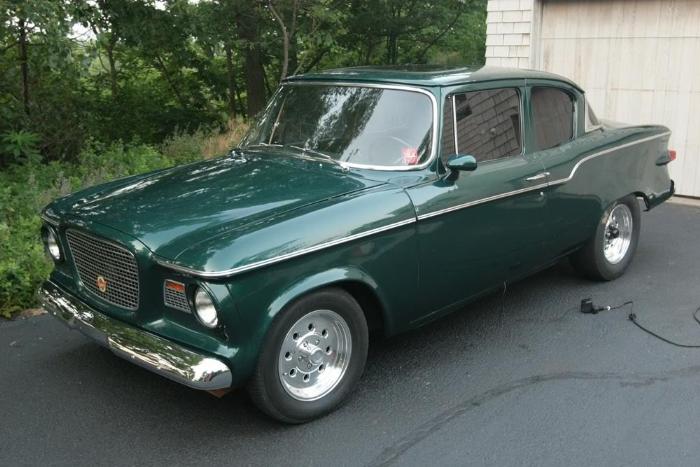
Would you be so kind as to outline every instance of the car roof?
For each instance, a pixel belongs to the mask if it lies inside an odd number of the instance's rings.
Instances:
[[[565,83],[575,88],[580,89],[575,83],[567,78],[551,73],[533,70],[487,66],[475,66],[453,67],[434,65],[402,65],[398,66],[364,66],[332,69],[289,77],[284,82],[317,81],[346,81],[351,82],[386,83],[420,86],[447,86],[488,81],[516,79],[544,79],[557,81]]]

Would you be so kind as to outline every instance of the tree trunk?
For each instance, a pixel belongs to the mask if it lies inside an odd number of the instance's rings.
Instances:
[[[295,74],[299,66],[298,59],[298,51],[296,41],[296,37],[292,37],[290,41],[289,52],[289,70],[292,70],[292,74]]]
[[[155,57],[156,62],[156,67],[161,73],[161,74],[165,79],[172,91],[181,108],[186,109],[187,105],[174,81],[171,78],[171,76],[167,69],[165,64],[160,55],[156,54]]]
[[[235,118],[236,114],[236,101],[235,103],[236,96],[235,71],[233,63],[232,52],[230,44],[227,41],[224,46],[226,55],[227,80],[228,94],[228,100],[229,118]]]
[[[271,0],[268,3],[270,10],[280,26],[283,42],[283,56],[282,60],[280,81],[284,80],[287,75],[288,71],[289,63],[289,44],[290,42],[289,33],[283,19],[277,11],[274,6]]]
[[[116,45],[117,38],[114,32],[110,32],[110,38],[107,45],[107,55],[109,64],[110,78],[110,83],[111,89],[112,99],[116,99],[116,97],[118,90],[117,78],[117,74],[114,55],[114,49]]]
[[[268,96],[272,94],[272,89],[270,85],[264,64],[262,64],[263,75],[263,79],[264,87],[266,92],[266,96]]]
[[[264,75],[259,40],[259,31],[257,26],[258,22],[257,17],[252,18],[247,15],[238,15],[237,18],[240,36],[245,42],[245,68],[247,99],[247,115],[251,118],[264,108],[265,102],[265,92]]]
[[[398,55],[398,38],[397,34],[392,31],[389,34],[387,38],[387,56],[389,64],[394,65],[397,63]]]
[[[30,115],[30,100],[29,81],[28,58],[28,51],[27,53],[28,44],[26,26],[25,20],[21,18],[19,20],[19,57],[21,74],[22,96],[24,110],[26,115]]]
[[[363,64],[365,65],[369,65],[371,61],[372,54],[375,46],[374,41],[372,35],[368,34],[367,37],[366,47],[365,51]]]

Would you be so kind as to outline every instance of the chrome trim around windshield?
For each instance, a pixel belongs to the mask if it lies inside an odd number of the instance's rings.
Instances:
[[[283,261],[321,250],[386,231],[410,224],[415,223],[417,219],[412,217],[408,219],[380,227],[315,245],[278,256],[229,269],[220,271],[202,271],[177,264],[166,259],[154,256],[155,261],[160,265],[178,272],[201,278],[209,279],[224,278]]]
[[[78,330],[88,337],[109,349],[116,355],[167,378],[195,389],[207,390],[226,389],[232,385],[232,374],[230,368],[223,361],[184,347],[172,341],[114,319],[92,308],[64,290],[52,281],[45,281],[38,293],[39,299],[44,309],[69,328]]]
[[[456,110],[456,94],[451,94],[453,95],[447,97],[451,99],[452,107],[453,130],[455,154],[459,154],[458,143],[457,117]]]
[[[377,83],[351,82],[321,81],[311,81],[301,80],[299,81],[290,81],[282,83],[279,87],[290,86],[296,86],[317,85],[347,87],[375,88],[396,90],[421,93],[429,97],[432,107],[432,120],[431,151],[428,160],[420,165],[412,166],[400,165],[402,166],[383,166],[368,164],[359,164],[346,161],[338,161],[343,167],[387,171],[410,171],[426,169],[436,158],[438,142],[438,125],[439,121],[437,100],[433,93],[426,89],[417,86]]]
[[[553,186],[560,185],[572,180],[577,170],[583,163],[605,154],[631,146],[670,135],[670,131],[620,145],[597,152],[583,158],[574,167],[568,177],[512,191],[502,193],[439,210],[423,214],[417,216],[418,221],[474,206],[509,197]]]

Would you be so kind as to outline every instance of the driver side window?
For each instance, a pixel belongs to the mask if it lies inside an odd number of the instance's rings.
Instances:
[[[518,155],[522,152],[520,125],[520,97],[517,89],[511,88],[476,91],[452,95],[447,98],[444,105],[442,145],[442,154],[444,159],[455,153],[472,155],[480,162]]]

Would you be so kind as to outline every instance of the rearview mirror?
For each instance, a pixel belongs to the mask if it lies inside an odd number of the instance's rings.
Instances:
[[[474,156],[470,155],[464,155],[456,154],[449,157],[447,161],[447,167],[454,171],[474,171],[477,167],[477,162]]]

